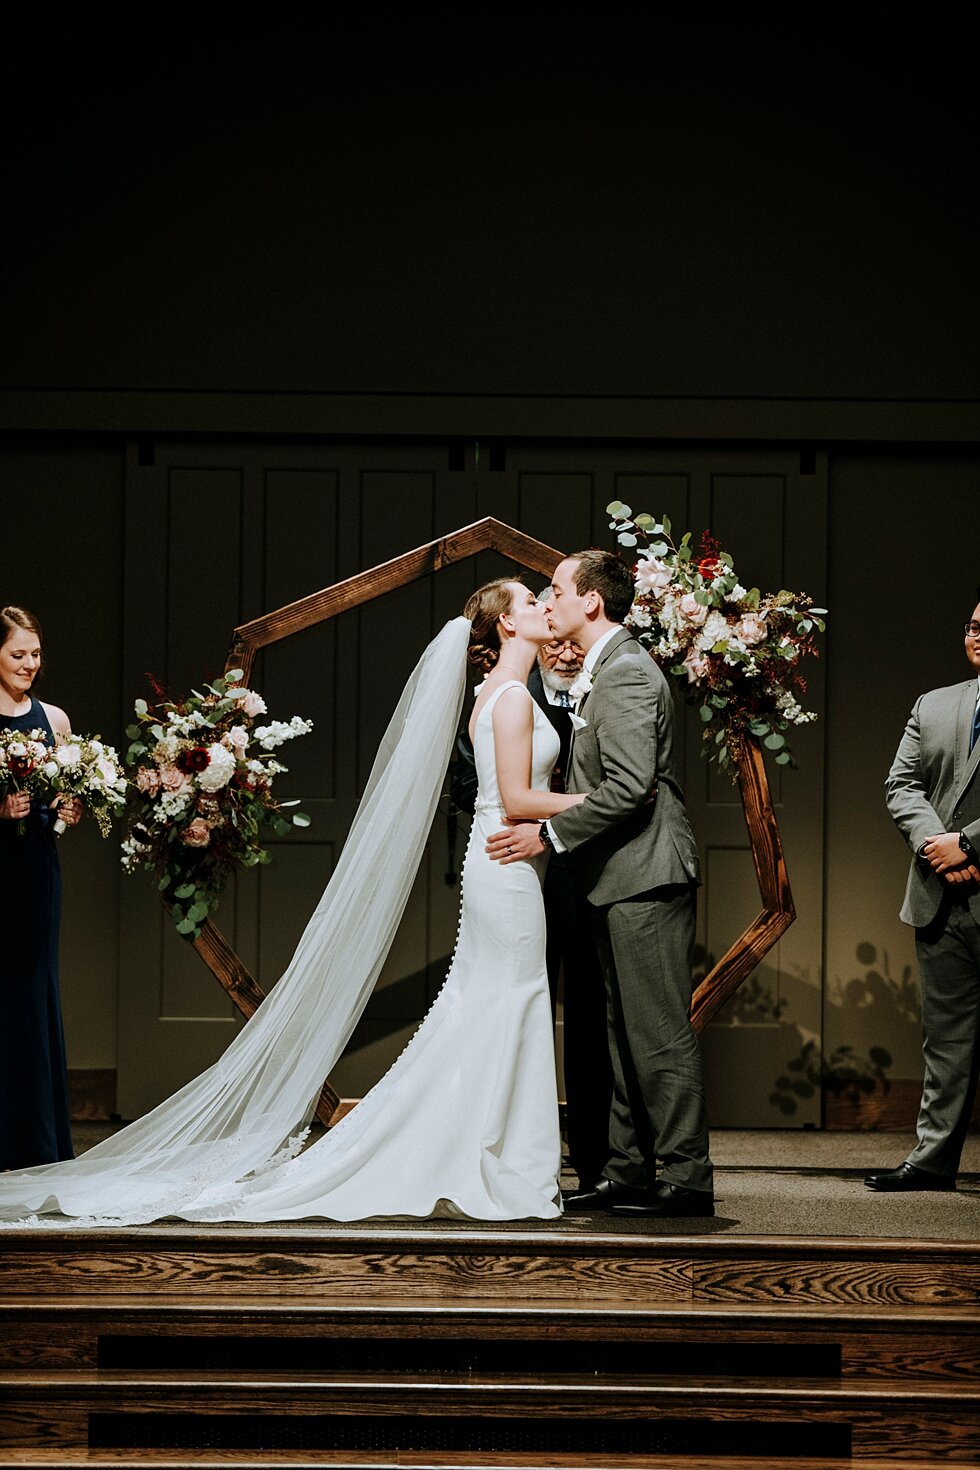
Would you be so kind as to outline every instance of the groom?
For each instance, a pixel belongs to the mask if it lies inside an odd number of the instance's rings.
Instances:
[[[487,853],[502,863],[529,859],[547,849],[573,852],[590,907],[607,990],[607,1019],[614,1074],[614,1095],[610,1118],[610,1156],[596,1189],[566,1198],[566,1207],[663,1218],[709,1216],[714,1213],[700,1052],[689,1018],[698,860],[672,758],[673,712],[670,690],[655,663],[622,625],[635,596],[631,570],[612,552],[591,549],[566,558],[555,571],[547,610],[556,638],[574,638],[586,652],[567,789],[590,792],[585,802],[541,824],[518,823],[489,839]]]

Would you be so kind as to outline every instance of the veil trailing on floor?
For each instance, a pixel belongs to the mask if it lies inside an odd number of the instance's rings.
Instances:
[[[191,1204],[204,1190],[251,1176],[298,1149],[324,1080],[339,1058],[370,996],[392,942],[418,870],[451,755],[463,698],[470,623],[460,616],[447,624],[426,650],[408,682],[386,732],[338,864],[283,976],[217,1063],[142,1118],[74,1160],[0,1174],[0,1224],[48,1214],[137,1224],[159,1218]]]

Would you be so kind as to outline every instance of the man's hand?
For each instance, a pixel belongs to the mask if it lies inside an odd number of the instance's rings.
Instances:
[[[947,832],[930,837],[922,846],[922,854],[937,874],[942,875],[953,869],[959,869],[966,864],[967,858],[960,846],[959,833]]]
[[[539,836],[540,822],[505,819],[507,823],[507,830],[495,833],[488,839],[485,850],[491,859],[504,865],[533,858],[547,851]]]
[[[960,868],[947,870],[943,875],[943,881],[949,884],[958,884],[968,882],[980,882],[980,868],[964,860],[964,864]]]

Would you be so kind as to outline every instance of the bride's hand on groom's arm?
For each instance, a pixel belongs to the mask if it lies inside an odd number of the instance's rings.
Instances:
[[[546,850],[540,839],[540,821],[513,820],[507,819],[507,829],[493,834],[488,839],[485,850],[490,859],[504,865],[514,862],[525,861],[538,856]]]

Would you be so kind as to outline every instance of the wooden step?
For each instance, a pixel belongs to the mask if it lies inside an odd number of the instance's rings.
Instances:
[[[576,1305],[673,1303],[686,1305],[769,1304],[920,1307],[970,1306],[980,1302],[980,1243],[832,1238],[630,1235],[535,1231],[245,1229],[172,1226],[118,1230],[17,1230],[3,1238],[3,1295],[51,1296],[198,1293],[207,1296],[313,1296],[389,1305],[400,1300],[562,1301]]]
[[[205,1345],[215,1358],[244,1340],[257,1360],[265,1355],[270,1365],[277,1348],[310,1344],[311,1351],[350,1342],[354,1353],[373,1340],[394,1352],[402,1343],[421,1360],[435,1344],[464,1355],[486,1344],[535,1343],[543,1364],[555,1356],[554,1344],[593,1348],[598,1371],[602,1371],[603,1346],[635,1343],[639,1358],[700,1345],[707,1349],[783,1347],[788,1351],[834,1351],[838,1376],[897,1377],[904,1375],[939,1380],[980,1377],[980,1306],[898,1308],[767,1306],[608,1305],[579,1307],[547,1302],[481,1305],[471,1301],[401,1301],[390,1307],[366,1308],[346,1300],[315,1298],[130,1296],[51,1297],[36,1303],[23,1297],[0,1298],[0,1368],[89,1368],[126,1361],[126,1352],[145,1352],[147,1342],[176,1361]]]
[[[314,1466],[333,1470],[487,1470],[610,1470],[610,1457],[606,1453],[592,1454],[567,1451],[558,1456],[525,1452],[418,1452],[400,1449],[394,1456],[380,1458],[374,1451],[270,1450],[221,1451],[209,1449],[175,1451],[142,1448],[136,1452],[124,1450],[0,1449],[0,1470],[62,1467],[67,1470],[176,1470],[310,1470]],[[854,1461],[791,1457],[676,1455],[622,1455],[614,1463],[625,1470],[831,1470],[857,1464],[861,1470],[949,1470],[949,1459],[863,1458]],[[976,1470],[980,1462],[959,1461],[956,1470]]]
[[[0,1375],[0,1442],[9,1448],[78,1450],[90,1444],[137,1448],[148,1426],[157,1424],[149,1438],[189,1433],[191,1443],[206,1443],[223,1425],[265,1444],[299,1429],[314,1435],[312,1447],[345,1448],[335,1440],[341,1431],[359,1438],[407,1433],[422,1451],[428,1434],[438,1448],[447,1434],[468,1446],[467,1435],[489,1441],[529,1438],[529,1447],[552,1455],[582,1439],[594,1453],[636,1436],[631,1453],[657,1449],[656,1434],[680,1430],[693,1443],[720,1426],[737,1454],[740,1435],[788,1434],[795,1442],[827,1436],[828,1456],[942,1458],[960,1464],[980,1459],[980,1383],[938,1384],[931,1380],[850,1379],[845,1383],[814,1379],[732,1379],[569,1375],[556,1380],[546,1374],[473,1378],[465,1375],[432,1377],[298,1373],[69,1372],[10,1370]]]

